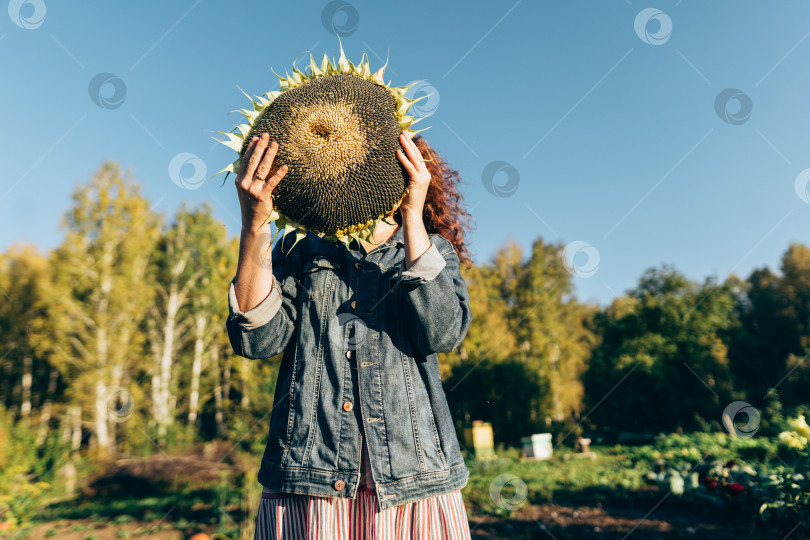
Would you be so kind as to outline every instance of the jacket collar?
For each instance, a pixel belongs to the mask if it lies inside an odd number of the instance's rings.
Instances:
[[[373,254],[378,252],[383,249],[391,247],[395,247],[404,246],[404,238],[403,227],[400,225],[389,239],[372,248],[369,254]],[[365,254],[362,248],[360,252]]]

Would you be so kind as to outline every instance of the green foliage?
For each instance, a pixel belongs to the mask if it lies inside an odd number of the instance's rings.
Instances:
[[[198,438],[197,422],[201,407],[201,397],[215,387],[212,369],[204,370],[213,349],[228,344],[223,331],[227,309],[216,309],[226,291],[235,256],[228,243],[223,228],[213,215],[213,208],[207,203],[200,207],[190,209],[184,204],[175,216],[173,223],[161,233],[149,265],[148,277],[155,290],[156,297],[144,322],[151,358],[143,370],[151,376],[152,396],[149,414],[154,425],[155,438],[163,445],[173,447],[194,442]],[[180,404],[187,420],[181,427],[174,427]],[[217,371],[221,366],[211,366]]]
[[[64,380],[68,381],[67,398],[88,416],[97,454],[103,456],[117,450],[117,433],[144,427],[135,413],[127,422],[117,422],[119,388],[140,398],[138,385],[130,384],[133,367],[142,364],[144,355],[144,334],[138,329],[153,300],[154,290],[145,283],[146,268],[158,237],[161,217],[152,210],[150,201],[140,195],[140,185],[121,171],[119,164],[108,162],[103,164],[86,185],[78,186],[73,193],[73,206],[63,217],[66,240],[50,254],[51,293],[56,300],[52,306],[54,352],[52,359]]]
[[[552,434],[553,447],[562,446],[573,449],[579,449],[579,440],[582,436],[584,432],[582,422],[572,417],[560,422],[552,422],[545,431]]]
[[[521,247],[512,240],[500,248],[491,262],[463,271],[470,295],[470,307],[474,314],[471,326],[458,352],[443,355],[441,362],[443,380],[453,376],[458,380],[461,366],[481,363],[514,365],[503,370],[528,374],[542,392],[538,400],[534,398],[536,390],[529,391],[527,398],[534,401],[522,410],[523,419],[504,418],[501,422],[510,433],[495,432],[496,440],[515,441],[536,431],[533,425],[562,421],[581,412],[583,393],[581,378],[595,337],[588,328],[587,321],[592,316],[593,308],[581,304],[569,296],[573,288],[572,275],[565,265],[563,244],[547,244],[540,238],[533,243],[529,258],[524,261]],[[493,380],[501,392],[509,392],[509,383],[501,378]],[[473,396],[473,390],[461,388],[468,385],[465,379],[458,387],[464,395]],[[522,415],[513,404],[507,411]]]
[[[779,274],[768,268],[758,268],[738,287],[736,309],[741,325],[728,333],[729,356],[738,388],[746,393],[746,399],[754,404],[774,386],[778,385],[783,403],[788,407],[794,407],[807,402],[807,389],[810,384],[810,364],[807,360],[807,355],[810,351],[810,247],[793,242],[782,255]]]
[[[505,361],[498,363],[484,362],[477,363],[468,362],[454,366],[449,377],[443,383],[453,417],[459,425],[459,436],[463,438],[463,428],[471,425],[472,421],[479,420],[492,423],[495,441],[513,444],[520,444],[520,438],[544,430],[543,397],[547,388],[536,371],[530,370],[525,364],[515,361]]]
[[[485,514],[507,516],[513,513],[509,504],[499,504],[498,494],[504,499],[512,499],[512,506],[521,507],[525,504],[537,504],[575,499],[577,495],[588,491],[591,504],[596,503],[592,498],[607,497],[611,491],[633,490],[643,485],[643,476],[646,471],[643,466],[627,463],[624,454],[599,452],[596,460],[585,460],[578,458],[576,453],[565,450],[556,449],[553,459],[545,461],[521,460],[519,449],[500,446],[496,450],[497,460],[479,462],[472,459],[467,462],[471,475],[463,494],[474,515]],[[501,475],[513,475],[527,487],[525,501],[513,499],[518,490],[513,486],[504,486],[503,491],[497,489]],[[491,488],[496,492],[496,498],[492,497]]]
[[[21,417],[31,414],[22,412],[23,406],[28,409],[41,406],[59,390],[51,378],[53,367],[46,359],[53,351],[52,335],[53,321],[49,314],[54,300],[49,292],[50,280],[48,269],[48,259],[32,246],[12,246],[6,254],[0,254],[0,333],[4,347],[2,355],[3,368],[0,372],[0,404],[10,408],[19,407]],[[22,388],[23,381],[27,381],[28,390]]]
[[[778,526],[793,523],[801,523],[804,527],[800,534],[810,534],[810,515],[810,451],[810,429],[803,414],[787,421],[788,429],[779,434],[779,441],[795,455],[796,467],[792,470],[785,470],[781,469],[771,476],[771,481],[767,486],[767,490],[762,498],[764,502],[760,508],[760,512],[767,523],[774,523]]]
[[[242,450],[254,456],[260,456],[264,451],[267,440],[267,429],[271,418],[267,412],[274,410],[274,402],[280,357],[275,361],[258,362],[252,361],[240,363],[240,368],[245,371],[241,374],[245,381],[245,388],[251,397],[251,406],[247,408],[241,407],[239,401],[230,401],[226,405],[229,421],[228,439],[238,446]]]
[[[0,406],[0,522],[27,523],[37,515],[41,507],[58,494],[53,485],[57,480],[58,466],[65,462],[67,453],[54,436],[49,437],[43,446],[37,447],[35,435],[25,421],[15,421],[13,417],[4,407]]]
[[[810,536],[810,479],[807,471],[810,471],[810,459],[804,463],[804,472],[788,471],[779,471],[770,476],[771,482],[765,486],[765,492],[762,496],[763,502],[759,509],[762,519],[767,526],[776,527],[782,530],[786,534],[792,531],[795,527],[800,529],[795,537],[800,538]]]
[[[785,464],[775,456],[782,444],[778,437],[739,438],[723,433],[698,433],[689,435],[660,435],[651,446],[599,446],[590,448],[596,455],[596,459],[585,459],[578,453],[556,447],[553,459],[545,461],[521,460],[519,449],[500,446],[496,449],[497,460],[483,461],[467,460],[470,478],[463,494],[471,514],[509,517],[528,504],[619,504],[643,498],[650,486],[656,487],[650,504],[662,503],[663,494],[671,492],[682,506],[727,508],[754,526],[780,529],[786,535],[798,522],[809,523],[810,484],[805,474],[810,465],[805,454],[795,454],[792,462]],[[752,455],[768,455],[768,462],[758,462]]]
[[[640,283],[622,303],[617,302],[597,319],[596,323],[603,340],[594,351],[585,379],[587,404],[593,410],[588,419],[591,427],[613,435],[621,431],[654,433],[701,428],[695,417],[714,418],[734,397],[733,380],[721,335],[737,323],[729,314],[734,305],[730,284],[717,284],[710,279],[700,286],[690,282],[674,269],[666,266],[660,270],[652,269],[645,273]]]
[[[624,453],[634,465],[650,468],[644,479],[668,489],[673,477],[680,477],[685,486],[684,495],[698,501],[711,500],[712,504],[743,509],[742,515],[760,514],[760,526],[780,529],[785,535],[799,523],[810,523],[810,480],[806,474],[810,469],[810,460],[806,438],[810,431],[802,417],[787,421],[796,431],[789,432],[795,440],[802,440],[806,443],[797,447],[794,442],[786,442],[786,436],[741,438],[722,433],[660,436],[652,446],[629,448],[616,447],[615,451]],[[690,485],[689,476],[700,479],[700,485]],[[796,538],[802,538],[808,532],[805,528]]]
[[[765,402],[761,414],[761,421],[757,434],[764,436],[774,436],[784,431],[788,428],[788,420],[784,413],[784,408],[777,389],[770,389],[765,397]]]

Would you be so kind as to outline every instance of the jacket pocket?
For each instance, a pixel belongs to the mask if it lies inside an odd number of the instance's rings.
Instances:
[[[302,273],[302,295],[305,300],[313,300],[322,296],[335,290],[337,283],[340,278],[339,270],[341,266],[340,262],[332,261],[320,254],[312,257],[306,264]]]

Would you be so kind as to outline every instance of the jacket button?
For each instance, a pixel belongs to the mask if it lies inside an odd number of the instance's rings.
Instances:
[[[354,268],[359,268],[359,262],[356,262],[354,266],[356,267]]]
[[[343,403],[343,409],[348,412],[349,411],[351,411],[353,407],[353,405],[351,402],[347,401]]]
[[[336,480],[334,484],[334,489],[338,491],[343,490],[345,486],[345,482],[342,480]]]
[[[351,307],[354,308],[355,308],[356,304],[357,303],[353,300],[351,303]]]
[[[349,359],[353,358],[352,357],[352,350],[348,350],[346,353],[346,357]]]

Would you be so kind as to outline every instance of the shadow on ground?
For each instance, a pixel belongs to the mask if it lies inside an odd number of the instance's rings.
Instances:
[[[686,539],[737,540],[746,539],[781,540],[784,534],[757,526],[755,511],[743,504],[735,508],[722,507],[700,500],[684,500],[656,489],[629,491],[597,489],[555,493],[552,502],[526,505],[508,518],[489,516],[469,516],[473,540],[504,539],[588,540],[592,539],[609,540],[631,538],[635,540],[659,539],[664,540]]]

